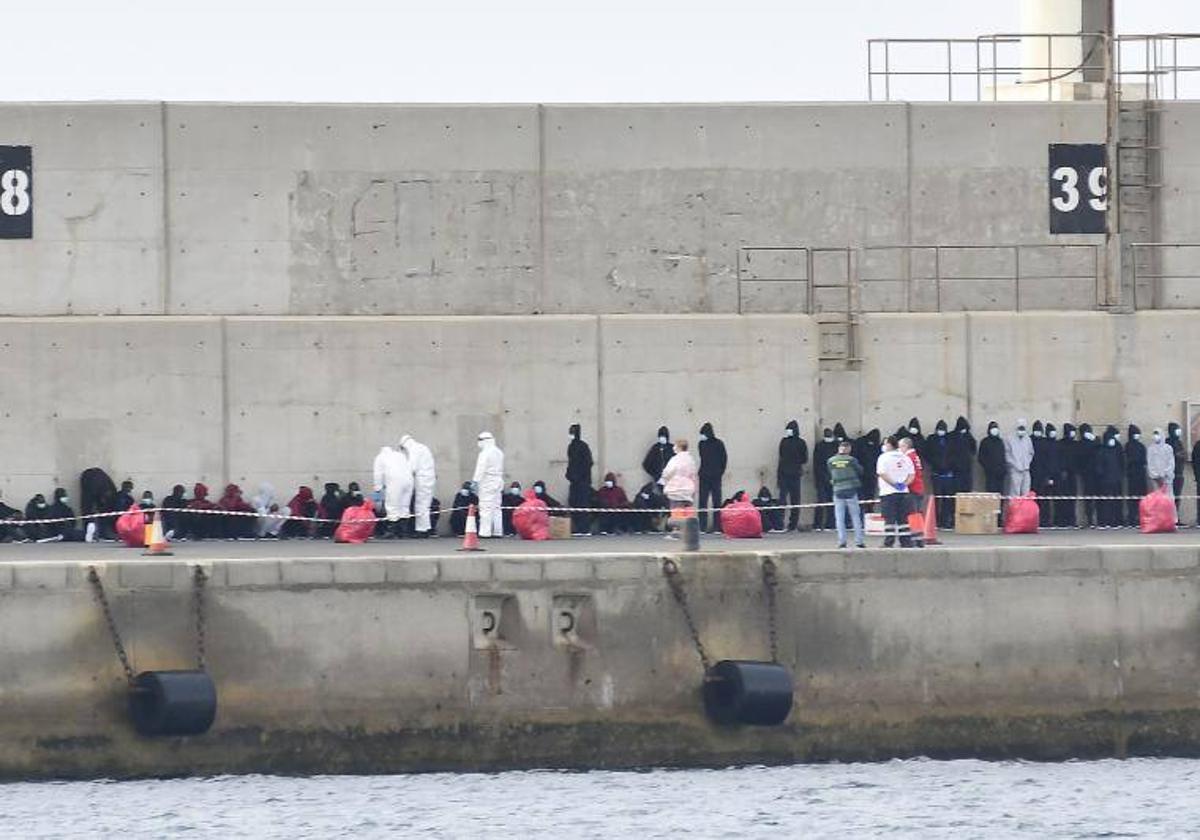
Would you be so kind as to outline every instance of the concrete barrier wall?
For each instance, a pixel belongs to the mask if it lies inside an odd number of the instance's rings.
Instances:
[[[682,557],[682,573],[700,637],[713,658],[770,659],[761,562],[768,556],[778,565],[779,660],[796,676],[795,708],[785,727],[718,730],[705,722],[699,700],[701,664],[654,555],[512,558],[243,560],[207,563],[206,656],[220,696],[216,725],[205,737],[154,741],[134,736],[124,716],[124,680],[82,566],[71,563],[10,563],[0,568],[0,693],[8,712],[0,722],[0,775],[7,777],[249,772],[372,772],[450,768],[622,766],[969,755],[1044,758],[1110,755],[1193,754],[1200,746],[1197,702],[1200,556],[1194,547],[1023,548],[703,555]],[[190,569],[184,562],[114,561],[99,564],[117,624],[136,670],[194,667]],[[482,634],[482,610],[500,611],[499,636]],[[576,617],[576,633],[562,634],[559,618],[564,609]]]
[[[1046,145],[1103,140],[1103,106],[1098,103],[796,104],[580,106],[146,104],[0,104],[0,143],[31,143],[35,150],[35,240],[0,246],[3,314],[465,315],[734,312],[736,307],[739,246],[870,246],[944,243],[978,245],[1097,243],[1097,237],[1047,235]],[[1164,238],[1200,241],[1194,218],[1196,153],[1186,141],[1197,103],[1163,103],[1164,185],[1158,192]],[[1073,276],[1093,269],[1084,255],[1054,249],[1023,254],[1023,271],[1022,308],[1094,308],[1094,281]],[[1005,276],[1015,268],[1006,252],[958,253],[942,270],[961,278],[942,284],[944,310],[1015,308],[1015,295]],[[745,286],[746,311],[795,311],[801,295],[790,285]],[[925,252],[912,265],[876,267],[890,276],[915,277],[913,308],[936,306]],[[863,300],[888,310],[904,303],[895,286],[878,285]],[[1174,306],[1196,306],[1188,284],[1170,281],[1162,299]]]
[[[439,497],[446,502],[474,467],[476,433],[491,428],[506,451],[508,475],[526,485],[541,477],[563,499],[567,426],[579,421],[594,452],[596,481],[615,470],[631,494],[645,481],[640,462],[662,424],[694,442],[700,425],[710,420],[730,451],[725,493],[774,483],[778,440],[788,419],[796,419],[811,446],[820,427],[841,421],[852,436],[875,427],[888,432],[915,414],[929,430],[939,418],[969,417],[979,436],[992,418],[1008,429],[1017,419],[1137,423],[1145,430],[1185,420],[1183,402],[1200,393],[1200,373],[1190,361],[1200,351],[1188,312],[1156,312],[1125,316],[1090,313],[874,315],[861,320],[858,370],[818,371],[816,323],[807,316],[564,316],[473,318],[65,318],[0,320],[0,384],[13,398],[0,414],[0,448],[7,466],[0,487],[7,502],[19,507],[35,493],[73,485],[82,469],[97,464],[161,495],[175,482],[236,483],[251,491],[263,480],[288,493],[299,483],[367,481],[377,448],[407,431],[432,445],[439,463]],[[1076,416],[1076,382],[1115,382],[1119,406],[1114,417]]]

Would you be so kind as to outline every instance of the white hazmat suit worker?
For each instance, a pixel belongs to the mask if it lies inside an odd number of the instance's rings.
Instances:
[[[413,472],[405,453],[384,445],[375,459],[373,469],[373,477],[374,491],[383,493],[385,515],[388,521],[394,523],[409,515],[413,492]]]
[[[406,434],[400,438],[400,448],[406,456],[413,473],[415,492],[413,505],[415,521],[415,531],[418,536],[427,536],[431,529],[430,510],[436,483],[435,461],[431,451],[428,447]]]
[[[481,432],[478,437],[479,454],[477,460],[473,480],[479,500],[479,527],[478,532],[480,537],[503,537],[503,526],[501,500],[503,485],[504,456],[490,432]]]

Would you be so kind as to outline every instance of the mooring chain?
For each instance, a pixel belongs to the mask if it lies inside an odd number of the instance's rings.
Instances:
[[[128,684],[133,687],[135,680],[135,675],[132,667],[116,626],[104,588],[95,566],[89,566],[88,579],[92,586],[95,598],[101,607],[116,653],[124,671]]]
[[[776,597],[778,585],[777,568],[775,562],[770,558],[764,558],[762,565],[762,574],[765,590],[765,596],[767,608],[767,623],[769,646],[771,661],[775,663],[779,663]]]
[[[663,562],[663,572],[673,596],[683,614],[693,643],[706,673],[711,670],[711,661],[701,641],[698,630],[691,612],[684,585],[678,566],[674,561],[668,559]]]
[[[195,565],[193,576],[193,598],[196,626],[196,654],[197,670],[206,671],[206,621],[204,597],[204,593],[207,576],[200,565]]]

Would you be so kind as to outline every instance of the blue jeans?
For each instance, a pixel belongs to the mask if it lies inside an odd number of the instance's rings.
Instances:
[[[848,509],[854,531],[857,545],[863,545],[865,541],[861,508],[856,494],[845,498],[834,496],[834,513],[839,545],[845,545],[847,536],[845,518]]]

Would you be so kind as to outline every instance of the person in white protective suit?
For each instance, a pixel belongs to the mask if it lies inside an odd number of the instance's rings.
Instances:
[[[400,448],[406,456],[413,471],[415,493],[413,506],[415,519],[415,533],[417,537],[428,537],[431,531],[430,510],[436,483],[435,461],[431,451],[428,447],[406,434],[400,438]]]
[[[481,432],[478,437],[479,453],[474,474],[473,480],[479,500],[479,514],[480,518],[478,533],[480,537],[503,537],[503,527],[501,499],[503,487],[503,478],[504,456],[490,432]]]
[[[413,471],[405,454],[388,446],[383,446],[374,461],[373,476],[374,490],[378,493],[382,491],[386,519],[393,524],[390,529],[395,537],[401,534],[394,524],[409,516],[413,492]]]

